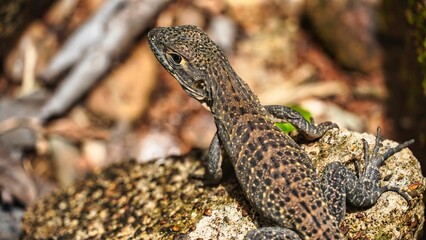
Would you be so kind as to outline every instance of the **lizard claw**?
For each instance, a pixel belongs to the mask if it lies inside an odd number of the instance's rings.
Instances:
[[[196,184],[197,187],[204,187],[209,186],[216,185],[220,183],[220,179],[213,179],[206,175],[207,174],[201,174],[191,173],[190,172],[189,177],[193,179],[198,180]]]
[[[325,131],[330,129],[335,128],[339,129],[339,127],[336,123],[328,121],[324,122],[323,122],[317,125],[318,128],[322,129],[326,129]]]
[[[382,193],[388,191],[392,191],[397,193],[403,197],[407,203],[409,208],[413,207],[412,206],[412,203],[411,198],[408,193],[404,192],[401,188],[389,186],[384,186],[386,187],[382,187],[380,190]]]
[[[363,170],[359,174],[363,178],[367,179],[374,178],[378,177],[378,170],[385,160],[396,153],[402,150],[413,143],[415,141],[412,139],[396,146],[392,148],[387,149],[383,154],[379,154],[379,151],[381,143],[381,130],[378,126],[376,137],[375,144],[373,148],[373,152],[370,154],[368,151],[369,145],[365,139],[363,139],[364,157],[365,166]],[[392,191],[397,193],[401,195],[407,202],[410,208],[411,204],[411,200],[410,196],[399,187],[387,186],[378,188],[379,196],[384,192],[388,191]],[[370,179],[371,183],[372,179]]]

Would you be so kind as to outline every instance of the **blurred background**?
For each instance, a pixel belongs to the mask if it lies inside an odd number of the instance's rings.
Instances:
[[[159,64],[149,49],[146,38],[147,32],[155,26],[196,25],[206,30],[225,52],[235,70],[250,86],[264,104],[277,104],[300,107],[309,111],[317,122],[334,121],[342,128],[375,134],[378,125],[382,128],[383,137],[401,142],[413,138],[417,141],[410,147],[425,169],[426,153],[426,0],[399,1],[377,0],[193,0],[38,0],[2,0],[0,5],[0,239],[18,238],[20,230],[20,219],[26,207],[55,188],[69,186],[79,177],[112,163],[134,159],[141,162],[172,155],[184,154],[195,148],[207,148],[215,131],[212,115],[197,102],[186,95],[177,82]]]

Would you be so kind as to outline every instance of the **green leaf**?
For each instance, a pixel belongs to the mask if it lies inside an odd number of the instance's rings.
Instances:
[[[297,105],[289,106],[289,107],[295,110],[300,113],[303,117],[303,118],[309,122],[311,122],[312,115],[310,112],[303,108]],[[288,134],[297,129],[290,123],[284,123],[278,122],[274,124],[283,131],[287,133]]]

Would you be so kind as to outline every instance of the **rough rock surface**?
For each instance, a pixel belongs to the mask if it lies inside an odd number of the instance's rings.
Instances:
[[[130,162],[115,164],[83,179],[71,187],[57,191],[41,200],[27,210],[23,219],[24,239],[66,238],[71,239],[105,238],[112,239],[242,239],[250,229],[266,225],[245,200],[240,188],[232,173],[227,173],[224,180],[219,186],[202,187],[197,180],[187,177],[192,173],[202,171],[201,163],[202,153],[195,151],[186,156],[161,159],[147,163]],[[401,196],[393,192],[384,193],[373,207],[366,209],[349,208],[341,227],[342,231],[350,238],[379,239],[418,239],[424,223],[424,214],[423,193],[425,189],[425,180],[421,173],[420,165],[409,150],[405,149],[386,160],[380,170],[381,185],[400,186],[412,196],[412,208]],[[320,174],[326,164],[333,161],[342,161],[350,167],[354,167],[353,158],[361,159],[363,155],[361,138],[365,138],[370,144],[371,151],[375,139],[372,135],[355,133],[344,130],[331,130],[319,141],[301,145],[311,157]],[[383,141],[381,152],[397,143],[390,141]],[[361,169],[365,165],[359,160]]]

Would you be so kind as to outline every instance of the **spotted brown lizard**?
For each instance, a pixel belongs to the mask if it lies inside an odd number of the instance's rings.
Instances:
[[[266,227],[252,230],[246,235],[246,239],[344,239],[343,233],[339,229],[339,223],[343,220],[346,209],[346,202],[358,207],[367,207],[373,205],[384,191],[396,191],[410,203],[410,197],[399,188],[387,186],[382,187],[378,186],[379,168],[386,159],[414,142],[410,140],[379,154],[380,138],[380,128],[378,128],[373,154],[368,154],[368,144],[364,140],[364,158],[366,165],[365,169],[357,175],[337,161],[327,165],[323,178],[319,178],[308,156],[295,141],[275,125],[275,121],[290,122],[308,140],[319,139],[327,130],[338,127],[335,123],[327,122],[316,125],[309,123],[298,112],[287,107],[275,105],[263,106],[247,84],[236,74],[223,52],[200,28],[193,26],[176,26],[178,27],[156,28],[149,32],[148,38],[151,49],[159,61],[171,75],[175,77],[187,94],[199,101],[212,112],[217,130],[210,147],[204,178],[211,183],[218,183],[222,176],[221,166],[223,153],[227,155],[232,163],[238,180],[248,200],[254,209],[262,216],[273,223],[274,227]]]

